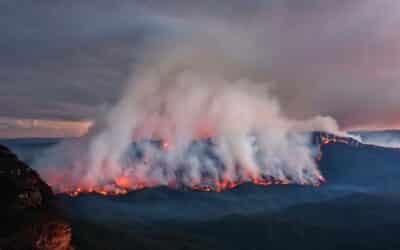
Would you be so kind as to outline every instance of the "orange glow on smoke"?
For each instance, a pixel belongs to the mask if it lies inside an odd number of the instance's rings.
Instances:
[[[125,176],[120,176],[115,179],[115,183],[118,187],[125,188],[129,188],[131,186],[131,182],[129,178]]]
[[[63,177],[59,171],[52,171],[48,180],[49,184],[54,184],[56,191],[67,194],[71,196],[76,196],[83,193],[96,193],[102,195],[122,195],[131,191],[143,189],[166,184],[158,183],[154,183],[141,179],[136,176],[122,175],[117,177],[112,181],[106,184],[98,186],[89,184],[84,182],[76,188],[68,184],[68,179]],[[232,189],[244,183],[249,182],[254,184],[263,186],[276,185],[282,185],[297,184],[292,181],[287,179],[276,179],[269,177],[262,177],[255,169],[257,168],[246,168],[247,170],[239,179],[229,176],[223,176],[219,179],[211,183],[202,183],[198,180],[192,180],[190,184],[181,185],[177,184],[176,180],[171,180],[166,185],[171,188],[183,187],[192,190],[207,192],[221,192],[228,189]],[[325,145],[336,142],[349,144],[351,141],[345,138],[343,138],[321,134],[319,138],[319,143],[320,155],[315,159],[318,161],[322,159],[322,147]],[[168,140],[163,140],[161,146],[164,150],[168,150],[174,147]],[[318,176],[318,183],[310,184],[316,187],[325,182],[324,176]],[[302,185],[306,185],[306,183],[296,183]],[[63,186],[59,183],[66,183]]]
[[[147,183],[147,182],[130,179],[131,178],[124,176],[116,178],[114,182],[103,186],[86,187],[82,186],[75,188],[70,189],[58,190],[59,192],[68,194],[70,196],[74,197],[84,193],[94,193],[102,195],[122,195],[127,193],[131,191],[135,191],[156,186],[158,184]],[[249,180],[238,180],[222,179],[210,184],[194,184],[183,187],[192,190],[206,192],[220,192],[238,187],[238,186],[247,182],[262,186],[277,185],[284,185],[295,184],[290,181],[286,179],[281,180],[268,178],[255,177]],[[171,188],[177,188],[176,182],[172,181],[166,185]],[[317,187],[325,181],[322,176],[319,177],[320,183],[314,184],[315,187]]]
[[[93,187],[87,188],[79,187],[71,189],[61,190],[59,192],[68,194],[73,197],[77,196],[83,193],[96,193],[102,195],[122,195],[127,193],[131,191],[134,191],[152,187],[155,186],[144,182],[138,182],[134,183],[124,177],[118,177],[114,183],[99,187]],[[276,185],[283,185],[294,184],[287,180],[275,180],[259,178],[256,178],[249,181],[240,180],[236,181],[225,179],[217,181],[215,183],[207,185],[208,184],[195,184],[186,186],[187,189],[206,192],[220,192],[238,187],[238,186],[247,182],[250,182],[256,185],[267,186],[275,184]],[[172,182],[167,185],[171,188],[176,188],[176,184]],[[321,183],[325,180],[321,177],[320,179]],[[315,184],[314,186],[318,187],[320,184]]]

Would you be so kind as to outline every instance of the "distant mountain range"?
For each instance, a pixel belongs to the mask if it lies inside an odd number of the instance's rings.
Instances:
[[[220,193],[210,193],[195,191],[170,189],[166,187],[159,187],[136,191],[120,196],[104,196],[96,194],[83,194],[77,197],[58,195],[61,206],[72,223],[74,245],[79,249],[149,249],[153,250],[170,249],[209,249],[228,250],[301,249],[348,249],[355,250],[368,249],[373,250],[400,249],[400,240],[397,236],[400,230],[400,150],[361,143],[354,139],[337,137],[323,133],[313,133],[313,142],[321,145],[322,156],[319,162],[319,167],[327,181],[318,188],[309,186],[287,185],[258,186],[248,183]],[[5,143],[24,152],[46,148],[58,142],[57,140],[37,139],[9,140]],[[400,131],[385,131],[381,132],[363,132],[353,133],[361,136],[363,141],[372,136],[400,136]],[[325,143],[327,138],[332,141]]]

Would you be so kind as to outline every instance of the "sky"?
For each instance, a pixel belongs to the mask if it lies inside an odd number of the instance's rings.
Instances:
[[[213,1],[163,0],[84,0],[78,1],[56,0],[0,0],[0,137],[60,137],[81,136],[89,130],[95,120],[118,101],[134,72],[135,65],[142,63],[144,55],[151,56],[151,50],[158,51],[166,44],[171,44],[177,39],[199,37],[199,47],[206,46],[209,52],[194,59],[226,65],[227,59],[219,61],[219,53],[228,54],[235,66],[229,66],[229,76],[254,79],[258,82],[273,82],[272,91],[280,103],[283,110],[290,117],[301,119],[317,115],[329,115],[336,119],[343,130],[400,128],[400,31],[400,2],[396,0],[336,0],[332,1],[296,0]]]

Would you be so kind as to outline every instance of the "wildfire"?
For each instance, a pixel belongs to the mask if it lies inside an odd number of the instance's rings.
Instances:
[[[86,193],[96,193],[102,195],[122,195],[127,193],[128,191],[128,189],[120,188],[116,187],[112,188],[100,187],[88,188],[84,188],[78,187],[77,189],[65,191],[65,193],[72,197],[78,196],[79,194]]]
[[[81,194],[88,193],[94,193],[102,195],[122,195],[126,194],[131,191],[136,191],[155,186],[158,186],[144,183],[146,182],[138,182],[134,183],[125,176],[116,178],[115,182],[107,185],[89,188],[78,187],[73,189],[65,190],[60,192],[65,193],[72,197],[75,197]],[[210,184],[203,184],[183,185],[179,185],[186,189],[205,192],[221,192],[226,190],[235,188],[242,184],[249,182],[258,185],[262,186],[277,185],[284,185],[295,184],[287,179],[277,180],[279,179],[264,178],[258,177],[260,178],[254,178],[250,180],[237,180],[235,181],[227,179],[222,179]],[[313,185],[317,187],[325,181],[321,175],[319,178],[319,182]],[[167,186],[171,188],[176,188],[178,187],[175,182],[170,182]]]
[[[256,185],[265,186],[274,185],[272,184],[282,185],[286,185],[291,184],[291,182],[287,180],[274,180],[266,178],[255,178],[250,181],[239,180],[239,181],[222,180],[217,182],[212,185],[195,185],[188,188],[199,191],[210,192],[221,192],[226,190],[235,188],[242,184],[247,183],[245,182],[250,182]]]
[[[92,187],[83,185],[78,187],[56,189],[56,191],[67,194],[74,197],[84,193],[94,193],[102,195],[122,195],[132,191],[143,189],[156,186],[165,185],[171,188],[182,188],[192,190],[207,192],[222,192],[222,191],[235,188],[242,184],[250,182],[256,185],[266,186],[273,185],[283,185],[296,184],[295,182],[287,179],[275,179],[270,177],[260,176],[256,173],[248,172],[243,174],[244,177],[237,179],[226,176],[212,182],[192,182],[195,184],[188,184],[178,183],[177,180],[170,180],[167,184],[161,183],[155,183],[147,182],[136,177],[123,175],[118,177],[106,184]],[[336,142],[349,144],[352,142],[345,138],[336,137],[322,133],[318,136],[320,153],[316,158],[317,162],[322,159],[322,146],[325,145]],[[162,149],[166,151],[171,149],[174,146],[167,140],[163,140],[160,145]],[[326,181],[323,176],[317,176],[318,181],[310,185],[312,185],[317,187]],[[310,184],[311,183],[296,183],[302,185]]]

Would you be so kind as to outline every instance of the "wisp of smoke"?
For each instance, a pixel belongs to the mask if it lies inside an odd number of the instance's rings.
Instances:
[[[395,132],[391,133],[390,131],[381,131],[379,132],[364,132],[366,133],[360,135],[360,141],[362,141],[362,143],[376,146],[380,147],[391,148],[395,148],[400,149],[400,140],[397,133]]]

